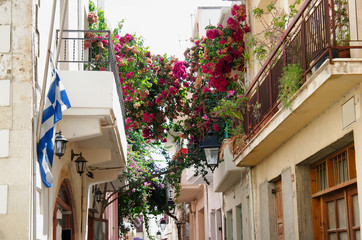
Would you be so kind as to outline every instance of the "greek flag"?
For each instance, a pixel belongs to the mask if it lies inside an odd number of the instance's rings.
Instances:
[[[54,146],[54,127],[57,122],[62,119],[62,111],[71,107],[67,94],[61,81],[57,70],[53,64],[52,82],[49,88],[43,113],[40,135],[38,146],[38,160],[40,168],[40,172],[42,180],[46,187],[50,188],[53,181],[53,176],[51,172],[52,162],[53,164]]]

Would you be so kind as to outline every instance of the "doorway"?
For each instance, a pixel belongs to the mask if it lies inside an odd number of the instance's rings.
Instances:
[[[64,181],[61,186],[57,195],[53,215],[53,240],[71,240],[75,239],[74,236],[74,227],[73,212],[72,205],[69,188],[68,189],[68,184]]]

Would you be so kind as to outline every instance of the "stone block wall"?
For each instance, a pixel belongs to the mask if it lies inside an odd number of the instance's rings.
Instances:
[[[2,0],[0,3],[0,45],[0,239],[30,239],[30,226],[32,173],[33,139],[33,90],[34,81],[33,80],[32,50],[33,22],[32,16],[33,2],[30,0]]]

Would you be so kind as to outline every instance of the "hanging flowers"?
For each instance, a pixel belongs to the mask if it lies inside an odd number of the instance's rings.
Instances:
[[[207,26],[206,37],[202,37],[194,40],[195,45],[191,50],[191,57],[200,56],[199,58],[189,58],[189,61],[197,61],[191,65],[199,65],[202,70],[198,73],[203,75],[208,81],[209,87],[213,87],[221,92],[234,89],[235,87],[232,71],[245,71],[245,61],[243,54],[245,48],[244,35],[250,31],[250,27],[245,23],[246,15],[244,5],[234,5],[231,10],[232,17],[228,19],[225,27],[221,25],[215,26]]]

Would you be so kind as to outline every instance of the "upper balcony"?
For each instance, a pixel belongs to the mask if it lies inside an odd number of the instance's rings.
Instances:
[[[124,124],[124,113],[123,96],[120,86],[118,70],[116,64],[111,42],[111,35],[109,31],[98,31],[64,30],[61,40],[58,36],[58,45],[60,40],[61,41],[60,68],[59,74],[64,85],[71,103],[72,107],[63,113],[63,119],[60,123],[60,128],[65,136],[72,142],[76,142],[79,148],[86,150],[85,156],[88,161],[87,165],[91,169],[120,169],[124,167],[126,162],[127,146]],[[100,49],[103,50],[101,54]]]
[[[362,3],[348,0],[345,6],[338,5],[336,0],[306,0],[274,49],[254,79],[247,91],[248,106],[260,105],[259,114],[253,114],[253,107],[248,108],[244,117],[244,128],[247,135],[247,145],[243,150],[234,160],[237,166],[253,166],[257,164],[270,154],[284,142],[295,134],[326,109],[362,81],[362,39],[358,37],[358,32],[362,31],[362,18],[357,16],[355,11],[348,11],[348,9],[357,9]],[[286,108],[281,105],[279,98],[279,85],[283,72],[283,68],[292,64],[297,64],[302,68],[303,74],[301,87],[290,100],[291,104],[290,108]],[[342,8],[344,12],[344,17],[340,13]]]
[[[203,192],[204,188],[204,183],[201,177],[196,179],[199,181],[194,181],[189,179],[190,177],[191,172],[193,172],[193,168],[188,168],[183,171],[181,177],[181,190],[179,195],[177,199],[179,202],[183,202],[188,203],[196,199]]]
[[[223,161],[219,163],[219,165],[215,170],[213,174],[213,183],[214,191],[217,192],[225,192],[233,186],[238,182],[240,182],[240,180],[242,176],[242,168],[236,167],[234,163],[233,162],[233,155],[230,150],[230,146],[228,145],[224,148],[223,155]]]

